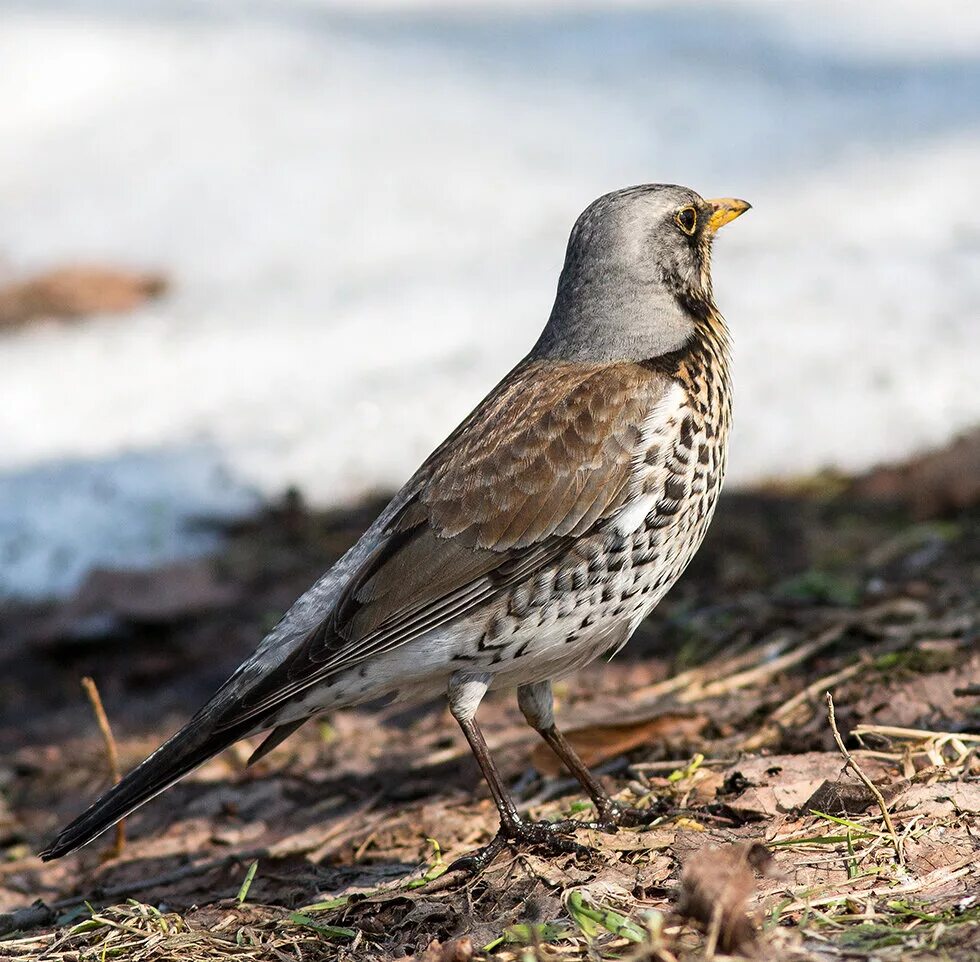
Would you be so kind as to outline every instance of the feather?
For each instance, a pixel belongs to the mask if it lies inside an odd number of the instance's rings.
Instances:
[[[250,766],[257,762],[277,747],[308,721],[308,717],[295,721],[286,723],[278,726],[271,731],[251,754],[246,764]]]

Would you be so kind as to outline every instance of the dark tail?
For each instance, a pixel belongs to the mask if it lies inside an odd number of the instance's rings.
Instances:
[[[204,710],[112,788],[97,799],[90,808],[64,828],[50,846],[39,854],[44,861],[59,858],[79,848],[103,833],[123,818],[240,738],[257,730],[255,720],[215,731],[215,726]]]

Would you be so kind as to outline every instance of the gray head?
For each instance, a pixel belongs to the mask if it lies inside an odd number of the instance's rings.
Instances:
[[[698,321],[715,313],[710,276],[710,252],[716,230],[750,208],[747,202],[730,198],[706,200],[689,188],[673,185],[642,185],[609,193],[595,200],[579,217],[571,233],[552,315],[532,354],[537,357],[594,362],[649,359],[681,348],[694,332]]]

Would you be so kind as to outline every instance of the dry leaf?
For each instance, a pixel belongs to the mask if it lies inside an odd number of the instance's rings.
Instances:
[[[623,830],[611,835],[604,833],[601,839],[597,837],[599,833],[589,833],[595,839],[596,847],[600,846],[607,851],[625,853],[650,852],[669,849],[674,840],[676,833],[672,830]]]
[[[470,962],[474,955],[472,940],[468,937],[464,937],[442,944],[437,939],[433,939],[421,954],[413,957],[406,957],[398,962],[448,962]]]
[[[814,792],[809,799],[800,806],[801,812],[819,811],[836,817],[847,817],[861,814],[877,803],[875,797],[864,784],[854,779],[841,778],[825,780]],[[880,783],[878,787],[888,804],[910,785],[906,779],[890,785]]]

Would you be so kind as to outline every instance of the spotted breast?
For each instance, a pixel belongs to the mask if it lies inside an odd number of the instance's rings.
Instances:
[[[604,373],[599,395],[629,390],[635,398],[643,398],[642,413],[631,426],[632,466],[620,508],[551,565],[511,589],[497,603],[472,642],[472,636],[461,638],[454,661],[494,673],[494,688],[563,676],[602,654],[617,652],[680,576],[705,537],[724,478],[731,413],[727,332],[720,316],[712,312],[698,325],[696,337],[684,349],[639,364],[611,365]]]

